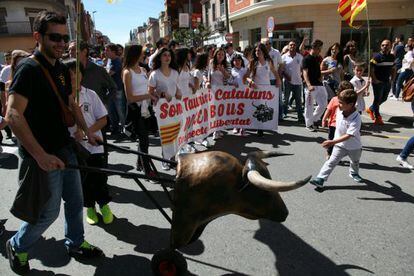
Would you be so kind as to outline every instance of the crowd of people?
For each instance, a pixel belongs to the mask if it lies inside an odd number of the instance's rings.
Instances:
[[[159,39],[155,45],[128,45],[124,47],[110,43],[99,54],[85,42],[80,42],[78,54],[76,41],[69,41],[65,18],[53,12],[40,12],[34,22],[34,37],[38,46],[33,53],[17,50],[5,55],[7,64],[1,69],[1,104],[0,129],[5,127],[7,138],[12,138],[12,130],[19,142],[19,152],[21,159],[19,178],[21,185],[40,185],[39,180],[47,181],[48,201],[37,200],[36,195],[31,195],[35,202],[23,202],[25,190],[20,188],[11,212],[25,221],[17,232],[7,243],[7,254],[12,269],[20,274],[29,271],[27,251],[58,216],[62,197],[65,202],[65,244],[70,255],[88,257],[102,256],[103,251],[84,240],[83,207],[87,208],[86,219],[89,224],[98,224],[99,218],[95,205],[98,205],[104,223],[109,225],[113,221],[106,175],[96,173],[80,174],[78,170],[70,169],[63,170],[67,164],[78,164],[75,150],[79,142],[90,154],[83,160],[89,166],[106,168],[108,159],[107,149],[98,143],[109,138],[137,141],[138,150],[148,154],[150,134],[157,135],[157,124],[152,107],[162,98],[179,100],[204,88],[226,85],[238,87],[247,86],[254,89],[263,85],[272,85],[278,88],[280,97],[278,120],[284,122],[290,110],[295,110],[297,122],[313,133],[320,127],[329,127],[328,139],[322,144],[327,150],[326,162],[312,184],[322,187],[335,166],[345,155],[350,157],[350,177],[357,182],[364,181],[359,174],[359,161],[362,149],[360,138],[361,114],[366,111],[376,125],[384,125],[379,106],[387,100],[391,89],[393,98],[399,99],[402,85],[413,76],[414,60],[413,52],[414,42],[411,36],[404,45],[404,37],[398,37],[393,45],[387,38],[381,44],[381,49],[368,63],[360,58],[355,41],[349,41],[342,50],[339,43],[330,44],[325,55],[320,54],[324,43],[317,39],[309,45],[305,38],[299,46],[293,39],[281,51],[273,48],[270,39],[264,39],[254,46],[248,46],[242,51],[231,44],[186,48],[173,40]],[[414,169],[407,159],[414,146],[413,136],[396,160],[404,167]],[[147,157],[138,157],[135,167],[150,177],[156,176]],[[374,99],[372,105],[366,107],[364,97],[368,95],[370,84],[373,89]],[[224,139],[226,131],[215,131],[212,140]],[[242,136],[248,135],[245,129],[232,129],[234,134]],[[183,152],[195,152],[194,146],[190,143],[183,148]],[[207,139],[195,142],[207,148],[212,147]],[[37,213],[27,214],[28,204],[36,207]],[[163,170],[170,170],[169,163],[162,163]],[[257,130],[257,137],[264,136],[263,130]],[[363,77],[367,70],[371,75]]]

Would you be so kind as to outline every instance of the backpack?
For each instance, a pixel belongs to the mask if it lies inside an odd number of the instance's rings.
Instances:
[[[405,102],[409,102],[413,101],[414,95],[414,77],[411,78],[411,79],[406,82],[403,88],[402,98]]]

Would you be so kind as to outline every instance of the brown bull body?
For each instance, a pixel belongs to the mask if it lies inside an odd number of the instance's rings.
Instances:
[[[178,162],[176,182],[174,193],[172,230],[172,248],[179,248],[189,243],[194,235],[199,235],[207,223],[218,217],[228,214],[236,214],[249,219],[258,219],[263,218],[278,222],[285,221],[288,215],[288,210],[278,192],[294,189],[305,184],[310,178],[297,182],[285,183],[273,181],[269,184],[270,174],[261,158],[275,156],[275,153],[268,153],[258,152],[250,154],[244,167],[234,156],[223,152],[213,151],[187,155],[181,155]],[[256,173],[260,174],[258,184],[251,181],[257,182],[254,178]]]

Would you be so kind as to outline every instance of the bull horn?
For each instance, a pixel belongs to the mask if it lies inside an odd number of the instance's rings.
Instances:
[[[262,176],[259,172],[255,170],[252,170],[247,173],[247,177],[250,182],[260,188],[264,190],[275,192],[284,192],[296,189],[304,185],[310,180],[311,176],[308,177],[302,180],[289,182],[276,181],[274,180],[268,179]]]
[[[253,106],[257,108],[257,106],[253,104],[255,103],[253,102],[252,101],[252,106]]]

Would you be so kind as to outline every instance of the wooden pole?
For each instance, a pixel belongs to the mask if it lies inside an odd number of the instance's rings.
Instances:
[[[367,28],[368,30],[368,65],[367,63],[368,69],[368,77],[370,77],[371,69],[370,63],[371,55],[371,39],[370,24],[369,17],[368,4],[368,0],[366,2],[365,12],[366,11]]]
[[[80,37],[81,31],[81,0],[77,0],[77,9],[76,36],[76,85],[76,102],[79,103],[79,93],[80,89],[79,85],[80,75],[80,41],[81,35]]]

